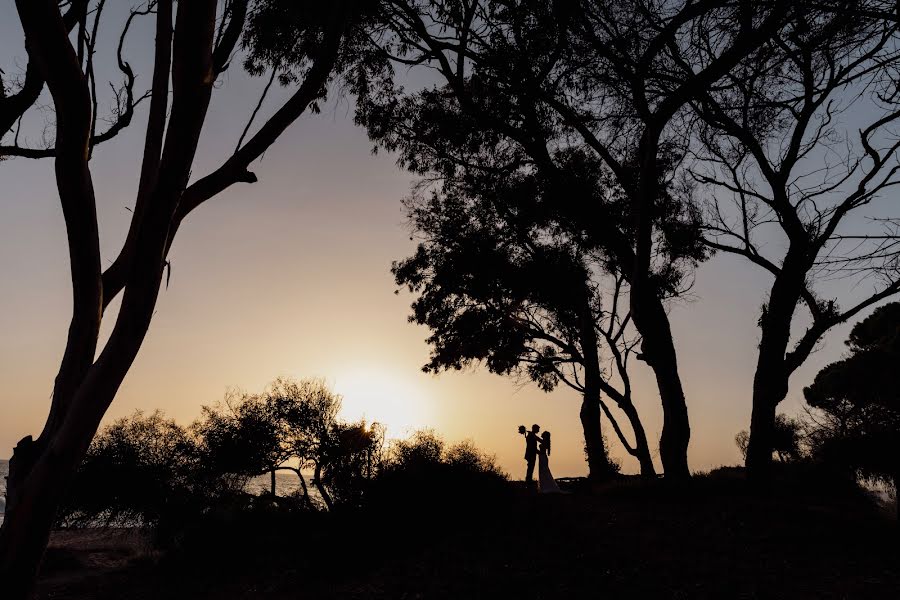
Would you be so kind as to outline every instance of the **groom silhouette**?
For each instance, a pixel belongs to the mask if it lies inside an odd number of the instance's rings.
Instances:
[[[526,449],[524,457],[527,464],[526,483],[533,483],[533,475],[537,454],[537,446],[539,438],[538,438],[537,434],[540,430],[540,426],[536,424],[533,424],[530,432],[525,435],[526,443]]]

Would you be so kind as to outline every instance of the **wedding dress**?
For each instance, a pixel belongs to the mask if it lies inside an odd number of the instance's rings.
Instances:
[[[549,458],[547,450],[542,447],[539,451],[538,457],[539,493],[562,493],[554,478],[549,467]]]

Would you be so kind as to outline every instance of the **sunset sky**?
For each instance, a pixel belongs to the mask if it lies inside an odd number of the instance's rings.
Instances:
[[[364,131],[352,124],[353,102],[334,93],[319,114],[302,118],[254,167],[259,183],[236,185],[197,210],[180,230],[171,253],[171,283],[162,293],[148,338],[105,420],[158,408],[185,424],[199,415],[201,405],[219,401],[229,387],[258,392],[276,376],[323,377],[344,395],[344,416],[386,422],[390,435],[400,436],[415,428],[432,427],[452,441],[468,438],[497,457],[504,468],[518,478],[524,473],[523,444],[515,427],[537,423],[554,435],[553,471],[559,477],[585,474],[577,393],[564,389],[548,395],[527,384],[476,370],[431,376],[419,370],[428,357],[427,330],[407,323],[411,295],[396,292],[389,266],[414,250],[399,203],[414,180],[385,153],[373,155]],[[15,160],[0,162],[0,457],[8,458],[18,438],[39,433],[48,408],[53,379],[63,349],[70,312],[70,288],[64,226],[50,161]],[[739,461],[734,435],[749,424],[750,392],[758,338],[756,322],[770,282],[767,275],[737,259],[716,256],[698,271],[692,297],[672,306],[671,314],[693,432],[689,457],[694,471]],[[115,140],[97,148],[92,164],[105,257],[111,261],[124,239],[134,201],[145,111],[133,127]],[[252,80],[234,67],[215,92],[194,171],[195,179],[215,167],[232,149],[264,81]],[[801,390],[821,367],[841,355],[848,326],[833,329],[823,346],[794,377],[783,411],[795,414],[802,406]],[[635,398],[655,454],[662,411],[650,369],[635,363]],[[22,71],[26,60],[11,1],[0,7],[0,67],[8,74]],[[136,66],[146,68],[146,39],[139,30],[128,45]],[[612,453],[621,458],[626,473],[637,469],[607,428]],[[31,123],[29,142],[40,144],[40,118]]]

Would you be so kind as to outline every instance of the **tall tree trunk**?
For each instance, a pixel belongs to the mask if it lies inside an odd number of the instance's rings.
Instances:
[[[777,276],[770,291],[769,301],[760,317],[761,333],[756,370],[754,374],[750,435],[746,460],[746,466],[749,477],[758,482],[768,481],[772,473],[776,409],[779,403],[788,395],[790,370],[787,365],[786,356],[790,339],[792,319],[800,299],[806,271],[803,260],[804,253],[795,244],[787,253],[781,271]]]
[[[585,449],[589,470],[589,478],[596,481],[608,480],[613,474],[603,438],[601,423],[601,383],[602,375],[597,347],[598,342],[595,327],[596,326],[591,305],[591,291],[585,280],[582,289],[580,324],[580,333],[584,373],[584,384],[583,399],[580,414],[585,443]]]
[[[580,411],[580,416],[585,442],[585,450],[589,471],[589,479],[596,481],[604,481],[610,479],[613,474],[602,435],[601,420],[600,392],[598,388],[594,388],[590,392],[586,389],[583,395],[583,399]]]
[[[660,443],[660,455],[666,479],[678,480],[690,478],[687,455],[690,438],[690,427],[685,397],[678,370],[675,346],[669,321],[652,274],[654,215],[659,195],[659,174],[658,165],[659,139],[662,133],[662,125],[646,126],[641,137],[638,154],[640,160],[637,187],[633,192],[633,200],[636,236],[633,271],[630,279],[631,289],[631,310],[635,325],[642,337],[643,358],[654,370],[660,395],[664,417]]]
[[[270,471],[270,488],[271,494],[273,498],[277,496],[276,481],[276,469],[274,466]]]
[[[676,354],[668,318],[660,300],[654,293],[640,301],[641,309],[633,312],[635,324],[642,336],[642,358],[654,371],[663,409],[663,425],[660,441],[660,457],[666,479],[685,479],[690,477],[687,455],[690,439],[690,426],[686,402],[678,370]]]
[[[7,514],[0,531],[0,581],[9,600],[29,598],[54,521],[56,510],[68,484],[136,356],[147,333],[157,301],[171,220],[188,179],[213,84],[211,53],[215,22],[216,0],[180,3],[175,31],[172,113],[153,199],[142,228],[116,323],[102,352],[95,359],[96,333],[103,307],[93,193],[87,161],[91,103],[84,109],[85,82],[66,32],[61,25],[56,1],[17,2],[30,54],[37,57],[53,98],[57,119],[56,176],[68,234],[74,301],[73,317],[66,349],[56,382],[48,422],[37,441],[23,440],[11,462]]]
[[[767,386],[761,383],[758,387],[755,383],[750,428],[750,436],[747,448],[746,467],[749,476],[756,481],[763,482],[770,480],[772,473],[776,407],[780,399],[769,390]]]

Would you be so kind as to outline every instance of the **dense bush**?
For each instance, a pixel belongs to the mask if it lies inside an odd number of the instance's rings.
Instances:
[[[379,473],[370,487],[367,506],[383,514],[397,513],[408,522],[426,514],[434,524],[434,512],[442,513],[438,521],[487,514],[506,499],[510,489],[507,483],[507,476],[496,463],[495,458],[480,451],[469,440],[448,447],[444,440],[430,429],[414,433],[409,439],[396,441],[389,447]]]
[[[196,441],[187,430],[157,412],[147,415],[137,412],[133,416],[120,419],[104,429],[96,436],[71,486],[67,500],[62,509],[60,520],[66,524],[135,524],[156,526],[167,517],[192,502],[197,484],[198,456]]]

